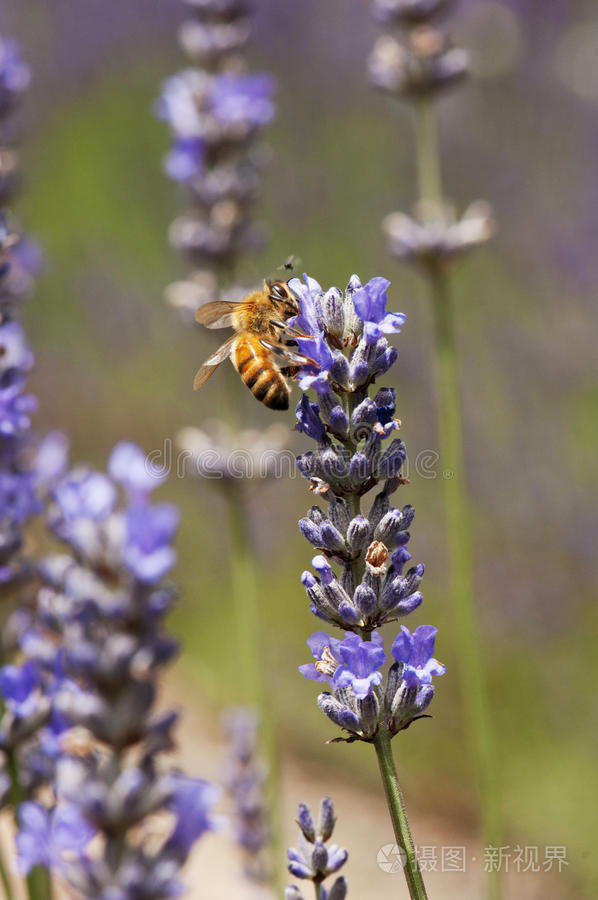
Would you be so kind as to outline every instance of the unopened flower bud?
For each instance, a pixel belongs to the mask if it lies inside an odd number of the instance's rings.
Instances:
[[[333,832],[335,823],[334,810],[332,800],[326,797],[321,800],[318,816],[316,829],[318,836],[321,841],[326,842],[331,836]]]
[[[371,534],[371,527],[367,518],[362,515],[357,515],[350,523],[347,532],[347,543],[350,550],[354,555],[358,555],[369,542]]]

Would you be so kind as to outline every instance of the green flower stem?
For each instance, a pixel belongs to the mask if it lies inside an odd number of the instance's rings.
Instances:
[[[377,755],[380,772],[396,840],[403,854],[403,868],[410,895],[413,900],[426,900],[427,896],[413,841],[410,830],[401,789],[399,783],[392,752],[390,735],[383,725],[373,740]]]
[[[443,202],[443,192],[436,115],[436,110],[434,100],[428,97],[422,97],[415,106],[415,125],[419,199],[426,208],[424,212],[430,213],[430,210],[441,211]]]
[[[473,549],[463,449],[462,407],[459,383],[459,365],[453,300],[448,274],[441,264],[431,264],[428,269],[435,327],[439,430],[439,441],[444,473],[443,481],[449,576],[455,619],[456,639],[461,669],[460,677],[479,793],[482,834],[486,846],[500,845],[501,826],[495,753],[481,640],[473,587]],[[424,215],[443,216],[439,147],[435,123],[435,109],[432,101],[424,98],[417,106],[416,150],[418,159],[421,207]],[[488,896],[494,900],[500,899],[500,874],[496,872],[488,877]]]
[[[265,676],[268,670],[263,643],[263,626],[259,600],[255,560],[249,537],[249,527],[243,500],[243,481],[233,482],[225,484],[229,515],[230,561],[232,596],[236,635],[236,643],[240,677],[239,682],[246,687],[244,700],[257,707],[260,718],[260,728],[264,753],[268,769],[268,804],[273,865],[274,884],[277,894],[283,894],[279,861],[281,857],[282,816],[280,803],[278,750],[272,704],[269,698]]]

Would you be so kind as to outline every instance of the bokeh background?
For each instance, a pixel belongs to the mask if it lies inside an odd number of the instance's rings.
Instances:
[[[507,845],[566,845],[570,864],[554,888],[554,896],[591,898],[598,888],[596,772],[598,653],[596,649],[598,384],[596,377],[598,250],[598,11],[592,0],[462,0],[452,18],[452,32],[473,54],[476,78],[441,102],[441,127],[447,192],[460,209],[478,197],[491,201],[499,223],[498,237],[463,265],[456,276],[468,471],[476,536],[476,583],[499,755]],[[37,428],[62,428],[72,436],[73,457],[103,466],[115,441],[130,437],[149,450],[162,448],[181,426],[202,424],[227,410],[245,424],[261,428],[274,420],[240,384],[220,373],[197,395],[190,390],[194,371],[213,346],[212,337],[182,323],[162,299],[166,285],[187,271],[167,244],[167,226],[182,202],[160,167],[169,136],[151,110],[162,80],[186,64],[175,37],[186,10],[180,0],[3,0],[2,31],[18,37],[35,74],[21,121],[26,184],[16,212],[43,246],[47,265],[24,316],[38,362],[31,382],[40,399]],[[354,270],[364,279],[380,273],[392,279],[391,308],[407,313],[395,376],[409,457],[436,447],[430,311],[422,282],[388,256],[379,230],[382,217],[392,209],[408,209],[415,195],[412,137],[408,113],[367,88],[364,63],[376,34],[363,0],[259,0],[251,50],[252,66],[276,76],[279,115],[267,134],[272,151],[261,210],[270,235],[268,250],[245,268],[245,278],[257,280],[293,252],[323,285],[343,285]],[[265,656],[282,744],[298,759],[332,769],[365,791],[378,778],[366,747],[325,746],[331,729],[314,705],[314,690],[294,672],[306,658],[305,638],[315,629],[298,578],[311,556],[295,525],[312,499],[299,479],[254,484],[248,497],[260,577]],[[436,478],[412,477],[399,500],[417,506],[411,545],[415,559],[427,562],[425,604],[413,617],[440,627],[437,654],[449,667],[434,702],[434,720],[410,730],[401,740],[403,777],[411,808],[442,821],[455,836],[474,826],[475,800],[464,742],[451,611],[446,591],[440,458]],[[214,718],[218,704],[239,699],[231,633],[225,508],[217,484],[173,479],[163,491],[183,508],[178,573],[183,595],[173,626],[186,640],[179,675],[201,687],[196,702]]]

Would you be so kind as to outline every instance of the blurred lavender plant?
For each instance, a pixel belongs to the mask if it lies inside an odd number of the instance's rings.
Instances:
[[[241,53],[250,35],[250,3],[245,0],[191,0],[192,18],[182,26],[179,40],[195,65],[168,79],[156,107],[158,116],[168,122],[173,135],[173,144],[165,162],[166,173],[185,187],[191,209],[173,221],[170,231],[170,242],[198,268],[187,280],[171,285],[167,292],[168,301],[182,312],[183,317],[192,320],[196,308],[208,299],[216,299],[224,286],[229,287],[238,259],[261,248],[264,241],[262,230],[253,222],[253,209],[260,192],[260,172],[269,154],[259,140],[260,130],[274,117],[273,80],[266,74],[249,74]]]
[[[459,219],[444,198],[436,122],[436,103],[445,90],[460,83],[468,73],[467,52],[452,46],[446,34],[434,25],[436,15],[453,5],[448,0],[373,0],[372,10],[375,20],[387,30],[377,42],[369,60],[369,75],[373,85],[410,104],[414,112],[416,151],[419,180],[419,198],[414,217],[396,211],[387,216],[383,225],[391,252],[399,261],[417,262],[428,283],[433,306],[436,348],[440,447],[444,467],[452,476],[443,479],[449,568],[455,615],[455,637],[459,651],[462,687],[476,768],[485,846],[500,846],[501,826],[494,742],[472,578],[473,551],[463,450],[463,433],[454,301],[449,276],[449,265],[493,235],[494,225],[488,204],[478,201],[470,206]],[[489,877],[489,894],[496,900],[501,896],[498,868]]]
[[[13,114],[30,79],[29,70],[22,58],[18,44],[12,39],[0,37],[0,507],[0,583],[7,586],[21,580],[29,570],[20,554],[23,544],[23,527],[26,520],[40,509],[36,491],[36,478],[31,458],[30,416],[36,407],[36,399],[26,391],[27,376],[33,365],[34,357],[19,319],[21,302],[28,293],[39,264],[39,254],[33,243],[17,234],[6,205],[13,196],[19,181],[19,159],[14,144]]]
[[[347,735],[333,740],[360,741],[374,744],[396,838],[404,854],[404,871],[412,898],[426,896],[393,761],[390,739],[424,715],[434,695],[432,676],[444,674],[445,667],[433,658],[436,628],[421,625],[412,633],[403,626],[390,648],[394,660],[385,681],[381,669],[386,660],[383,638],[377,629],[415,611],[423,600],[419,587],[425,569],[421,563],[403,571],[412,557],[407,549],[414,512],[413,507],[393,508],[389,498],[406,481],[400,473],[407,456],[404,443],[396,434],[401,424],[395,417],[396,396],[393,388],[379,388],[371,398],[369,389],[397,360],[397,351],[388,344],[386,335],[399,332],[406,316],[386,311],[388,280],[376,276],[364,285],[353,275],[344,294],[334,287],[325,292],[314,279],[292,280],[290,285],[300,300],[302,315],[293,323],[311,338],[297,340],[301,350],[316,362],[298,372],[299,385],[304,393],[297,407],[297,429],[316,442],[317,448],[298,457],[297,466],[312,490],[327,506],[314,505],[299,525],[304,537],[320,552],[311,560],[314,572],[304,571],[302,579],[313,612],[321,621],[345,631],[343,640],[318,631],[307,641],[316,662],[299,667],[304,677],[328,684],[332,690],[321,693],[317,702],[323,713]],[[367,512],[362,506],[362,497],[375,489],[376,494]],[[317,402],[310,401],[306,392],[313,388]]]
[[[249,74],[242,53],[251,33],[251,3],[246,0],[188,0],[193,16],[180,28],[180,43],[195,65],[166,80],[156,107],[157,115],[169,124],[174,140],[165,161],[166,174],[183,187],[190,209],[175,220],[170,227],[170,243],[197,268],[185,280],[169,285],[165,297],[186,321],[193,321],[196,309],[204,303],[222,297],[225,290],[227,299],[240,299],[247,291],[234,284],[239,259],[260,249],[264,243],[264,232],[253,220],[253,211],[260,192],[260,174],[269,152],[260,139],[261,130],[274,116],[274,81],[266,74]],[[274,782],[276,769],[274,729],[266,696],[261,652],[257,582],[243,487],[253,476],[244,470],[239,478],[231,466],[232,450],[243,447],[247,434],[237,434],[224,423],[217,423],[214,434],[194,428],[182,429],[183,452],[210,457],[210,477],[218,477],[228,506],[232,593],[243,699],[260,707],[271,793],[270,820],[276,819]],[[256,451],[265,449],[264,438],[256,435]],[[275,460],[280,434],[268,452]],[[259,871],[259,866],[246,868],[251,875]],[[241,828],[241,848],[247,852]],[[196,464],[196,474],[205,475]],[[270,836],[278,829],[270,826]]]
[[[347,884],[343,875],[336,878],[332,886],[328,889],[323,886],[324,880],[341,869],[349,858],[347,850],[336,845],[325,846],[332,836],[336,821],[332,801],[328,798],[323,798],[320,804],[318,816],[315,823],[308,806],[303,803],[299,805],[297,823],[300,829],[300,845],[298,849],[288,848],[289,872],[299,879],[311,881],[314,885],[316,900],[343,900],[347,895]],[[303,900],[303,895],[297,886],[289,886],[285,893],[285,900]]]
[[[69,551],[44,558],[39,567],[44,584],[39,593],[36,618],[21,630],[21,644],[31,667],[54,672],[52,687],[44,690],[52,712],[40,746],[54,768],[54,802],[47,803],[47,794],[21,804],[17,842],[20,871],[26,873],[38,864],[51,869],[84,897],[165,898],[181,892],[179,873],[195,840],[214,825],[210,812],[218,793],[210,783],[187,777],[163,763],[164,754],[173,749],[172,731],[177,719],[175,712],[155,712],[158,677],[163,667],[174,658],[178,644],[163,631],[163,620],[175,598],[175,590],[163,581],[176,559],[172,544],[179,513],[171,504],[151,504],[150,494],[165,478],[147,467],[145,455],[133,444],[121,443],[112,452],[108,476],[80,465],[56,483],[48,518],[50,529]],[[27,684],[29,696],[40,687],[40,680],[32,676]],[[159,814],[170,812],[172,823],[166,828]],[[29,699],[23,687],[21,703]]]
[[[228,752],[223,775],[223,782],[232,800],[234,813],[233,824],[237,843],[243,849],[245,873],[250,880],[263,884],[270,882],[272,875],[272,861],[269,857],[271,846],[270,826],[266,795],[268,772],[260,757],[259,738],[259,719],[253,709],[228,709],[224,717],[224,727],[227,740]]]

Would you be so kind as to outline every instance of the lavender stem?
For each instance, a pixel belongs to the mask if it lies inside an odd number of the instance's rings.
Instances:
[[[438,147],[436,112],[435,103],[432,97],[422,96],[414,108],[416,140],[416,149],[418,172],[419,197],[422,204],[438,212],[442,209],[443,199],[442,177]]]
[[[268,699],[267,688],[264,677],[267,667],[264,662],[263,631],[253,551],[249,538],[249,527],[243,502],[241,483],[234,482],[226,487],[229,512],[229,528],[232,589],[241,681],[246,686],[247,698],[257,708],[260,718],[261,742],[268,769],[268,806],[270,830],[270,840],[273,863],[272,879],[279,894],[282,889],[280,868],[277,864],[280,857],[281,812],[279,806],[278,771],[278,754],[275,725],[272,706]]]
[[[482,656],[483,652],[473,587],[473,551],[471,529],[464,470],[462,411],[459,383],[459,364],[453,301],[448,274],[443,265],[432,262],[427,268],[434,318],[437,374],[439,437],[443,468],[450,476],[443,478],[444,498],[450,579],[455,615],[456,637],[461,668],[461,681],[470,736],[470,745],[473,749],[481,808],[482,833],[485,846],[499,846],[501,832],[495,756],[485,671]],[[416,105],[416,151],[419,172],[420,200],[425,215],[442,215],[443,203],[440,169],[440,157],[433,99],[423,98]],[[488,879],[488,896],[494,900],[500,899],[500,874],[496,870]]]
[[[392,752],[390,735],[386,729],[382,726],[373,739],[377,755],[380,772],[395,835],[397,842],[403,853],[403,867],[406,880],[412,900],[427,900],[427,896],[413,841],[410,830],[403,798],[397,774]]]

